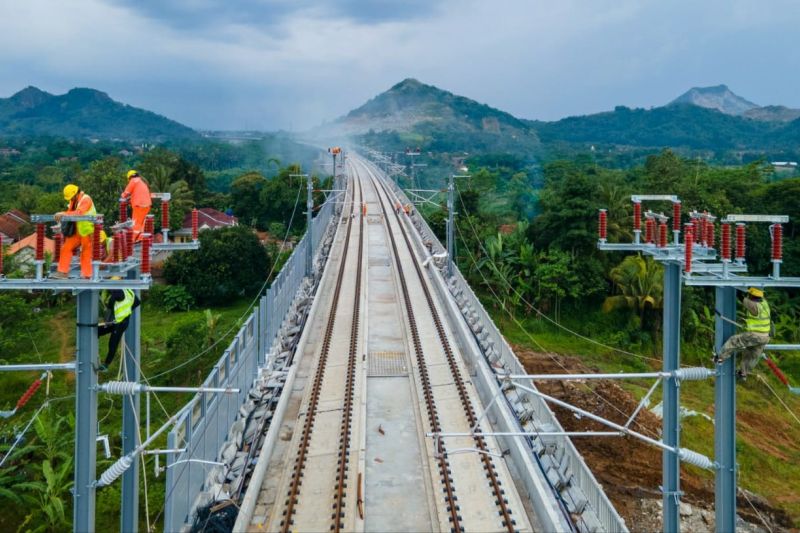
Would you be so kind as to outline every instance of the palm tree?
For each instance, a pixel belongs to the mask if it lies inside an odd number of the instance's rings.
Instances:
[[[172,176],[173,170],[165,165],[160,164],[153,167],[145,178],[150,188],[151,192],[169,192],[170,186],[172,182]]]
[[[657,310],[663,308],[663,268],[650,257],[645,258],[640,255],[627,256],[620,264],[611,270],[610,276],[621,294],[607,297],[603,304],[603,312],[609,312],[619,309],[631,309],[639,314],[643,327],[645,314],[649,310]]]
[[[608,238],[613,242],[631,241],[633,239],[631,213],[632,209],[629,195],[625,192],[621,186],[612,182],[605,182],[601,184],[599,197],[601,205],[608,210]]]

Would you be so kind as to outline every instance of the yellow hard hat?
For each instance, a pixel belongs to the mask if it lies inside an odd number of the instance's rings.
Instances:
[[[63,188],[63,193],[65,201],[70,201],[79,191],[79,187],[73,184],[69,184]]]
[[[763,298],[764,294],[763,290],[754,287],[750,287],[748,290],[748,294],[755,297],[759,298]]]
[[[103,230],[101,230],[100,235],[100,241],[102,242],[106,241],[108,237],[105,231]]]
[[[137,176],[139,175],[137,171],[135,170],[129,170],[127,173],[127,178],[129,179],[133,177],[133,176]]]
[[[109,278],[110,280],[119,281],[123,279],[119,276],[112,276]]]

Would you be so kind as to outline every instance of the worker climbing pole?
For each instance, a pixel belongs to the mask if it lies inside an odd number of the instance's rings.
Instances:
[[[601,250],[647,253],[665,264],[664,303],[664,365],[671,359],[673,367],[679,362],[673,357],[680,339],[679,311],[672,301],[679,305],[681,285],[714,287],[716,291],[716,340],[713,361],[715,365],[715,456],[716,486],[715,497],[716,531],[721,532],[735,531],[738,467],[736,461],[736,384],[735,357],[737,353],[743,358],[738,379],[746,377],[758,361],[764,349],[770,350],[770,310],[764,294],[765,288],[800,288],[800,278],[781,277],[780,272],[783,241],[782,225],[789,221],[787,216],[735,214],[722,218],[719,259],[716,248],[716,217],[706,211],[691,211],[689,223],[684,224],[684,242],[680,244],[681,204],[677,197],[659,195],[633,196],[633,244],[609,243],[607,237],[607,211],[601,210],[599,215],[598,246]],[[746,223],[770,223],[772,273],[767,276],[749,276],[746,261]],[[679,530],[677,461],[664,454],[664,532]],[[641,239],[641,204],[642,200],[673,201],[673,244],[665,244],[663,219],[657,227],[656,222],[662,215],[646,213],[644,243]],[[664,442],[678,434],[677,386],[664,388]],[[743,303],[748,314],[742,333],[736,334],[736,290],[749,292]],[[769,358],[766,363],[782,383],[788,386],[788,380]],[[800,345],[771,345],[778,349],[800,349]],[[669,276],[679,264],[683,275]],[[735,254],[731,243],[735,233]]]

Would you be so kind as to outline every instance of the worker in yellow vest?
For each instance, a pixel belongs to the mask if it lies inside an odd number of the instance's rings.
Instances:
[[[763,352],[764,348],[770,341],[771,325],[770,307],[764,296],[763,290],[751,286],[743,302],[746,313],[746,318],[743,332],[732,336],[725,342],[719,353],[714,355],[714,362],[720,364],[730,357],[731,353],[738,352],[742,358],[740,368],[737,372],[737,376],[740,380],[744,380],[757,364]]]
[[[78,222],[67,222],[62,229],[64,240],[60,253],[57,270],[51,277],[59,279],[67,278],[70,270],[70,265],[74,250],[80,246],[81,277],[89,279],[92,275],[93,239],[94,225],[93,221],[80,221]],[[56,222],[60,222],[62,217],[66,215],[96,215],[96,209],[90,196],[79,189],[78,185],[70,184],[63,188],[64,199],[69,203],[67,211],[55,213]]]
[[[112,289],[101,292],[101,302],[105,309],[105,322],[98,324],[98,337],[110,334],[107,354],[104,363],[98,367],[98,371],[106,371],[114,359],[121,340],[127,328],[134,309],[141,304],[132,289]],[[111,280],[119,280],[119,277],[112,277]]]

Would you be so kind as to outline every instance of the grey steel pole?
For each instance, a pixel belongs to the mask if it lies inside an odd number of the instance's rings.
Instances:
[[[680,368],[680,316],[681,294],[681,265],[676,262],[665,262],[664,269],[663,362],[663,371],[672,373]],[[663,524],[663,532],[668,533],[680,532],[680,461],[677,453],[664,451],[662,455]],[[664,380],[663,395],[663,440],[664,444],[675,449],[680,449],[679,388],[680,382],[674,375]]]
[[[453,274],[453,269],[454,259],[453,255],[454,241],[454,176],[450,174],[448,188],[447,206],[448,210],[447,233],[446,242],[447,240],[447,275],[449,279]]]
[[[96,325],[98,316],[98,290],[80,290],[77,295],[77,358],[78,366],[76,374],[76,424],[74,478],[73,494],[74,498],[73,530],[79,533],[95,531],[95,489],[94,485],[96,474],[97,402],[97,378],[95,367],[97,363],[98,345],[97,329]]]
[[[307,242],[306,265],[306,275],[310,276],[312,272],[313,258],[313,227],[312,223],[313,197],[313,187],[312,178],[309,174],[307,177],[307,204],[306,208],[307,212]]]
[[[139,480],[139,463],[137,459],[123,474],[121,491],[121,520],[120,525],[122,533],[136,532],[138,528]],[[140,378],[139,367],[141,356],[141,310],[139,306],[132,311],[124,337],[123,355],[119,363],[124,366],[124,373],[125,381],[138,383]],[[123,398],[122,421],[122,454],[126,455],[132,452],[139,444],[140,395],[132,394]],[[138,277],[138,269],[134,269],[129,273],[129,277]],[[140,291],[135,291],[136,296],[140,297]]]
[[[718,464],[715,482],[715,510],[716,532],[723,533],[735,531],[736,520],[737,470],[735,443],[736,437],[736,395],[735,370],[736,358],[734,354],[723,363],[717,366],[717,376],[715,384],[715,459]],[[715,331],[715,348],[718,353],[725,341],[735,333],[735,325],[722,319],[736,320],[736,289],[732,287],[716,287],[716,309],[719,314],[716,318]]]

